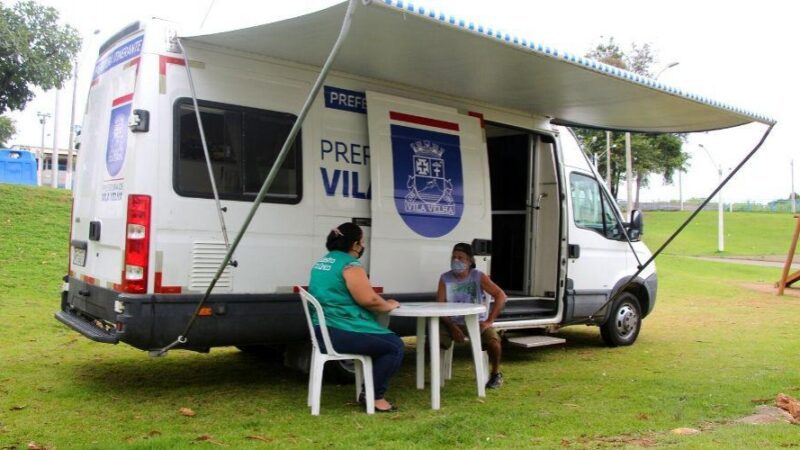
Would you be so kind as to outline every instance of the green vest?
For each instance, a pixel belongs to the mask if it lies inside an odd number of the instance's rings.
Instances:
[[[348,253],[334,250],[317,261],[311,271],[309,285],[309,293],[315,297],[321,305],[325,316],[327,326],[346,331],[363,333],[382,334],[392,333],[387,328],[379,324],[374,314],[357,303],[348,290],[343,274],[343,269],[350,266],[362,267],[360,261]],[[320,325],[316,313],[311,307],[312,321],[314,325]]]

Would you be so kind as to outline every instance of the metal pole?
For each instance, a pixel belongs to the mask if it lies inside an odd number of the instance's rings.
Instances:
[[[73,88],[70,119],[68,148],[67,161],[67,167],[65,183],[65,188],[70,190],[72,189],[73,165],[73,151],[75,128],[75,110],[77,89],[78,69],[78,62],[76,58],[74,69],[73,80]]]
[[[44,113],[38,112],[37,115],[39,119],[42,126],[41,135],[41,140],[40,147],[38,151],[37,172],[37,185],[42,186],[43,159],[44,159],[44,149],[45,131],[46,119],[51,115],[48,113]]]
[[[56,188],[58,187],[58,149],[57,145],[58,129],[59,96],[59,90],[56,90],[54,119],[53,143],[51,161],[51,187]]]
[[[679,210],[682,211],[684,210],[684,204],[682,192],[682,170],[678,170],[679,186]]]
[[[606,130],[606,185],[609,190],[611,189],[611,132]]]
[[[625,135],[626,168],[626,177],[627,193],[626,212],[627,220],[630,220],[631,215],[633,208],[633,182],[632,167],[631,144],[631,137],[630,132],[626,132]]]
[[[717,199],[718,203],[718,251],[723,253],[724,249],[724,229],[723,208],[723,204],[722,189],[720,189]],[[721,184],[723,179],[722,174],[722,168],[723,167],[719,166],[718,170],[719,180]]]
[[[790,196],[791,200],[791,210],[794,215],[796,212],[796,197],[794,183],[794,160],[792,159],[790,163],[791,177],[791,192]]]

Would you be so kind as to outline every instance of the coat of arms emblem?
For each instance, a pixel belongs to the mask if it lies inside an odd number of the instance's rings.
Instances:
[[[408,192],[405,197],[405,211],[412,212],[437,215],[452,216],[456,215],[453,196],[453,185],[451,179],[446,178],[446,170],[443,155],[445,150],[438,145],[427,140],[412,142],[410,146],[413,151],[412,160],[413,175],[408,175],[408,180],[406,185]]]

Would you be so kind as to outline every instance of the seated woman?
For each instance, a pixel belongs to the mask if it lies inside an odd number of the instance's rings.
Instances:
[[[401,365],[405,346],[400,338],[377,321],[375,313],[388,312],[398,307],[399,303],[393,299],[384,299],[374,291],[359,260],[365,249],[362,230],[358,225],[348,222],[338,226],[329,233],[326,244],[329,253],[317,261],[310,273],[309,291],[322,306],[332,344],[337,352],[372,356],[375,391],[375,410],[383,412],[397,411],[395,407],[384,398],[390,378]],[[312,316],[319,344],[324,346],[316,314]]]
[[[494,301],[488,315],[484,313],[479,318],[482,348],[488,352],[491,369],[491,375],[485,387],[489,388],[499,388],[503,382],[503,377],[499,369],[502,348],[498,332],[492,325],[506,303],[506,294],[484,273],[476,269],[474,258],[471,246],[465,243],[459,243],[454,246],[451,256],[451,270],[441,275],[438,286],[437,295],[437,301],[484,304],[484,291],[493,297]],[[463,317],[457,316],[452,318],[442,317],[445,326],[440,330],[440,340],[442,348],[448,348],[454,340],[460,343],[464,341],[466,328]]]

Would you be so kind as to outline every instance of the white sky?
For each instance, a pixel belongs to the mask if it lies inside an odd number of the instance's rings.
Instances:
[[[627,50],[631,42],[651,44],[657,54],[656,71],[675,60],[681,64],[664,72],[659,81],[778,119],[778,124],[762,148],[725,188],[724,199],[762,201],[788,197],[791,190],[790,161],[794,158],[800,167],[800,141],[793,139],[792,130],[800,130],[800,92],[796,78],[798,64],[794,48],[800,40],[800,34],[791,1],[768,0],[746,2],[681,0],[665,1],[621,0],[617,1],[565,0],[542,2],[527,0],[425,0],[415,2],[540,42],[574,53],[583,54],[604,36],[612,36]],[[134,2],[115,0],[37,0],[60,10],[62,21],[76,26],[84,39],[84,48],[79,59],[77,112],[82,111],[99,45],[123,26],[143,17],[156,16],[180,23],[190,28],[199,27],[208,12],[203,30],[236,28],[293,16],[339,2],[335,0],[141,0]],[[766,128],[762,125],[750,125],[728,130],[692,134],[684,148],[691,155],[690,168],[683,178],[683,198],[704,197],[717,185],[717,171],[710,158],[698,145],[702,143],[725,171],[735,166],[755,145]],[[54,92],[40,93],[24,112],[11,113],[18,130],[10,144],[40,145],[41,129],[36,112],[54,112],[55,98]],[[60,96],[58,141],[61,148],[67,147],[72,84],[70,80]],[[678,185],[664,186],[659,176],[651,177],[651,188],[642,191],[642,201],[678,199]],[[53,146],[53,120],[46,124],[45,146]],[[799,177],[794,189],[800,191]],[[624,184],[619,190],[624,199]]]

